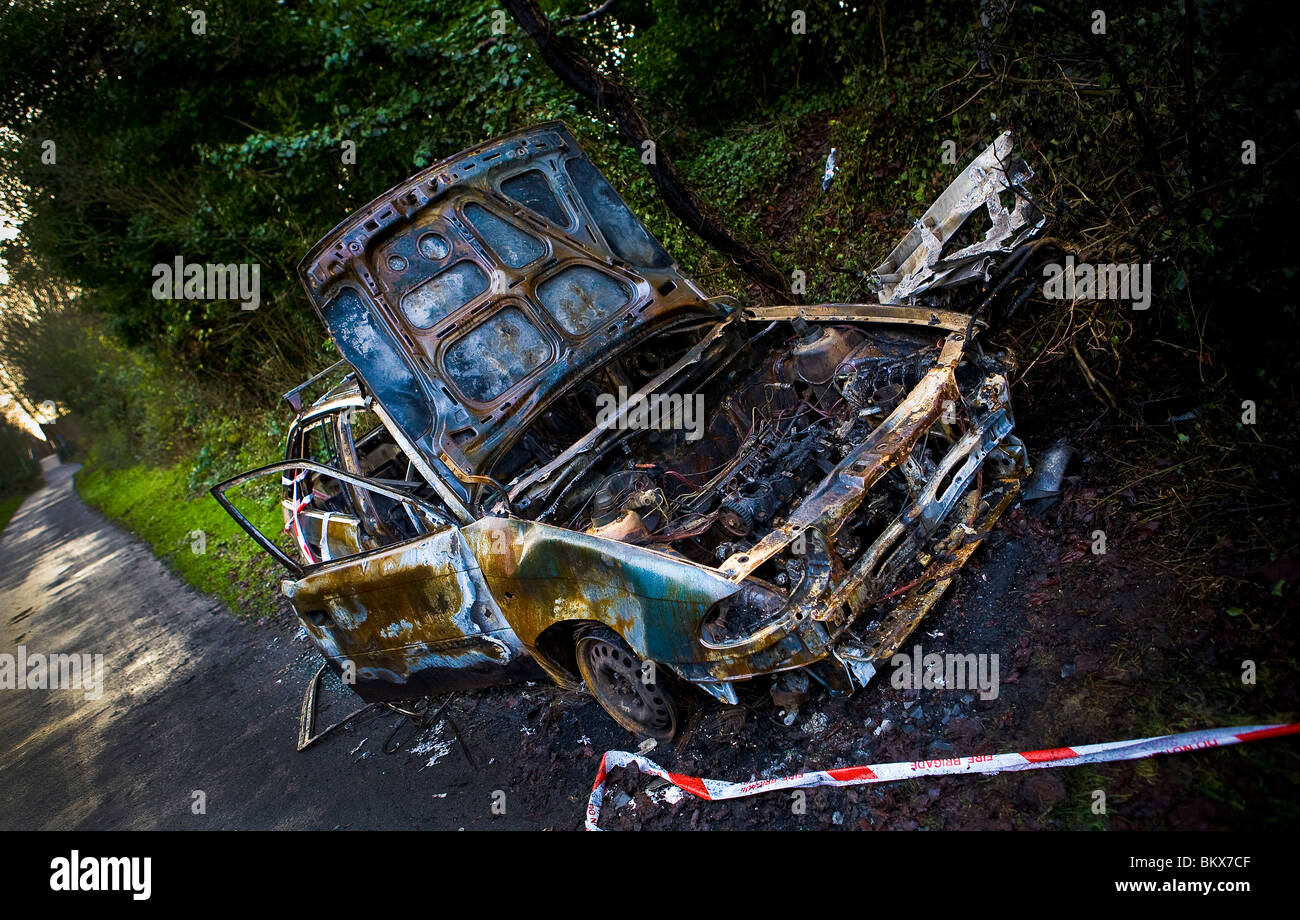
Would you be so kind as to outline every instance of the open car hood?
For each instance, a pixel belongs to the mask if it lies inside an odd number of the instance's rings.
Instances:
[[[422,459],[451,483],[474,482],[546,408],[604,362],[669,328],[722,318],[725,313],[687,278],[582,151],[564,124],[553,122],[503,136],[435,164],[388,191],[334,228],[303,259],[298,271],[309,297],[338,347]]]

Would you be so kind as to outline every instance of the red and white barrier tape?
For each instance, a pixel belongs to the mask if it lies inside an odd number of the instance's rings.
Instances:
[[[857,766],[802,773],[787,777],[736,783],[671,773],[639,754],[622,751],[607,751],[601,761],[586,812],[586,830],[597,830],[608,770],[615,767],[631,767],[660,778],[701,799],[714,801],[741,798],[764,792],[825,786],[842,787],[895,781],[925,776],[998,773],[1137,759],[1236,744],[1300,733],[1300,723],[1211,729],[1133,740],[1024,752],[969,756],[946,759]]]
[[[292,531],[300,550],[309,564],[314,564],[316,561],[305,539],[300,522],[300,512],[311,504],[313,496],[310,491],[299,500],[297,482],[306,473],[305,469],[301,474],[289,482],[293,487],[291,516],[285,525],[284,532]],[[282,484],[287,481],[282,475]]]

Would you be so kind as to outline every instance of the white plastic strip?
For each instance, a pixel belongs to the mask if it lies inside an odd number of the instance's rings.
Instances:
[[[321,552],[321,562],[333,561],[329,546],[329,537],[328,532],[329,522],[334,513],[331,511],[324,511],[321,522],[321,536],[319,545]]]

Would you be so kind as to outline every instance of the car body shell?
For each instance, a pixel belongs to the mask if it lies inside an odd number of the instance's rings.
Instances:
[[[543,671],[562,685],[577,685],[574,638],[596,623],[612,629],[637,654],[724,701],[735,702],[734,681],[804,668],[834,693],[847,693],[869,681],[930,610],[1016,495],[1029,464],[1014,434],[1005,369],[973,345],[979,326],[973,315],[921,302],[742,308],[725,298],[707,298],[673,263],[558,123],[503,137],[436,165],[398,186],[341,224],[307,255],[300,269],[308,294],[343,356],[338,384],[304,410],[305,385],[286,397],[297,412],[283,461],[216,486],[217,500],[291,573],[281,586],[315,645],[366,700],[398,700]],[[663,544],[637,545],[606,527],[577,528],[544,519],[566,492],[590,476],[623,416],[606,421],[504,482],[494,474],[522,437],[598,369],[682,329],[693,337],[639,392],[682,390],[705,379],[755,327],[836,325],[866,339],[877,329],[919,332],[935,339],[922,374],[774,520],[709,565]],[[1021,246],[1034,227],[1034,213],[1017,208],[999,236],[945,264],[914,256],[910,275],[888,282],[916,295],[978,276],[974,261]],[[969,193],[940,200],[946,216],[889,257],[895,269],[931,240],[955,234],[961,219],[1024,177],[1003,169],[999,185],[987,177],[1004,136],[956,180]],[[284,518],[298,552],[287,552],[252,525],[227,494],[261,475],[281,477]],[[867,512],[869,498],[906,467],[908,487],[902,506],[880,519],[870,542],[849,554],[839,548]],[[710,631],[723,610],[763,608],[753,629]],[[402,476],[375,477],[364,458],[368,449],[382,454]],[[774,565],[798,554],[785,588],[770,581]],[[320,463],[306,447],[314,432],[332,445]],[[379,422],[369,433],[351,430],[363,412]],[[334,481],[333,497],[310,492],[307,483]],[[921,477],[917,455],[932,450]]]

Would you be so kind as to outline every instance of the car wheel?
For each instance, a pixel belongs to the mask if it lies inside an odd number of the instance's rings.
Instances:
[[[643,662],[614,631],[605,627],[594,627],[584,632],[576,642],[576,655],[578,668],[589,691],[601,706],[616,722],[635,734],[660,739],[669,739],[675,734],[677,723],[676,706],[662,678],[654,669],[643,669]],[[647,682],[646,676],[653,676],[654,680]]]

